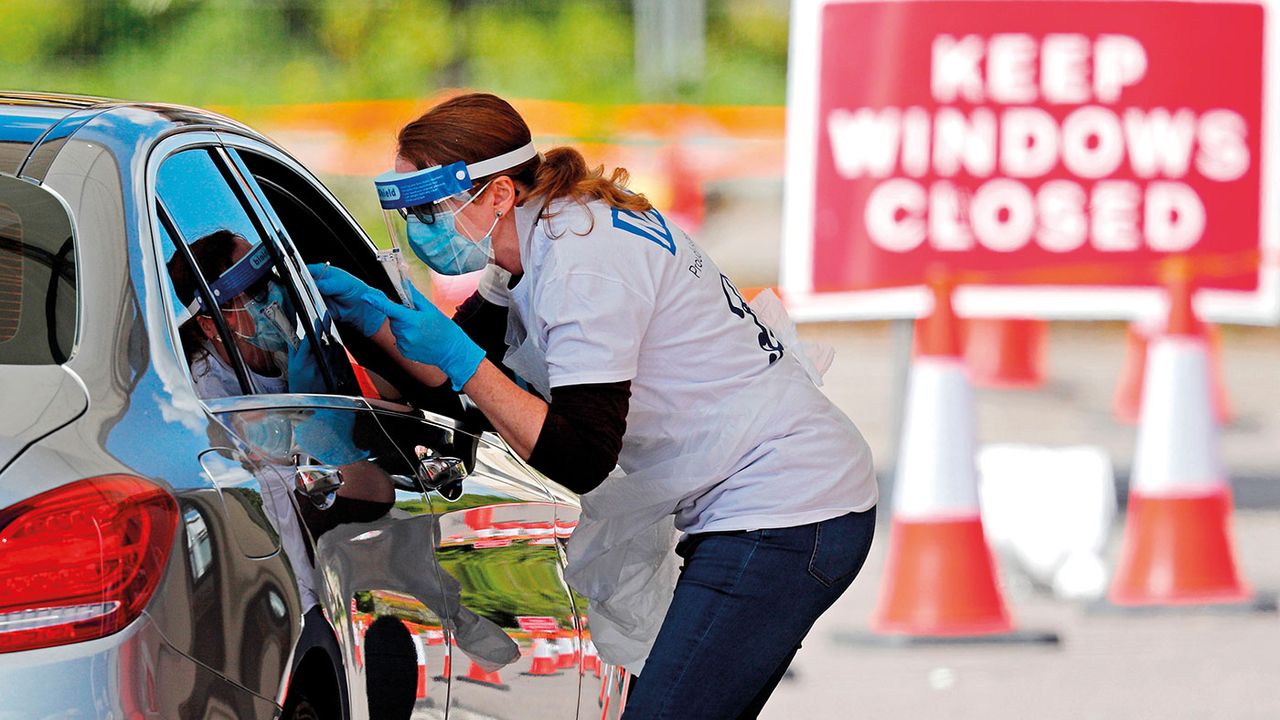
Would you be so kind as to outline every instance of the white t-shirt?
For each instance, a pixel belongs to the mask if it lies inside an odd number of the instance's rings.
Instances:
[[[697,491],[676,498],[676,527],[688,533],[796,526],[871,508],[879,498],[869,448],[851,421],[809,381],[791,348],[783,348],[706,253],[681,230],[656,211],[640,213],[616,209],[599,200],[585,204],[561,200],[551,205],[553,216],[528,229],[530,211],[517,212],[524,276],[511,291],[512,309],[545,360],[549,387],[631,380],[631,396],[619,467],[631,475],[681,454],[716,456],[717,448],[750,448],[733,458],[716,457],[714,483],[696,482]],[[754,429],[748,441],[716,435],[737,412],[770,417],[767,427]],[[782,407],[760,405],[765,397],[785,397]]]

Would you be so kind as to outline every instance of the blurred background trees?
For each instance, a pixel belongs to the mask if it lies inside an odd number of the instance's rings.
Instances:
[[[0,4],[0,88],[19,90],[51,90],[202,105],[252,105],[422,97],[448,87],[475,87],[517,97],[607,103],[654,101],[717,104],[780,104],[784,101],[788,6],[784,0],[7,0]]]

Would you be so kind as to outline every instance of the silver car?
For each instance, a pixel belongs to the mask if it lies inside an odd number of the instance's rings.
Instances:
[[[564,543],[579,517],[578,497],[529,468],[457,395],[428,387],[365,336],[333,321],[304,264],[330,263],[391,294],[396,292],[374,246],[330,192],[286,152],[236,121],[191,108],[59,95],[0,93],[0,718],[609,718],[621,715],[626,673],[599,661],[586,622],[587,604],[563,582]],[[257,357],[243,318],[252,311],[260,329],[270,320],[283,349]]]

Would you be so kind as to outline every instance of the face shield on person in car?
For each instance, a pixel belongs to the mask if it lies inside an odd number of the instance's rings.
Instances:
[[[245,363],[257,373],[267,375],[284,375],[288,371],[290,354],[298,345],[301,337],[295,324],[296,315],[287,291],[272,269],[272,259],[266,244],[259,244],[233,263],[225,272],[209,283],[209,288]],[[198,295],[187,307],[180,321],[205,313],[203,298]]]
[[[446,275],[459,275],[483,269],[492,258],[491,237],[497,218],[487,227],[471,227],[462,211],[488,189],[488,183],[476,188],[473,179],[486,177],[517,166],[535,157],[537,152],[533,144],[529,143],[517,149],[489,159],[470,164],[460,161],[407,173],[387,172],[374,179],[393,247],[408,247],[416,258],[436,272]]]

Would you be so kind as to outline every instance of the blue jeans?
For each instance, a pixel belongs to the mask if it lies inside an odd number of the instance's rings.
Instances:
[[[696,534],[683,540],[676,551],[684,560],[674,597],[642,675],[632,686],[624,713],[625,720],[656,720],[667,718],[707,720],[755,718],[782,677],[813,623],[849,587],[867,557],[875,530],[874,508],[820,522],[787,528]]]

